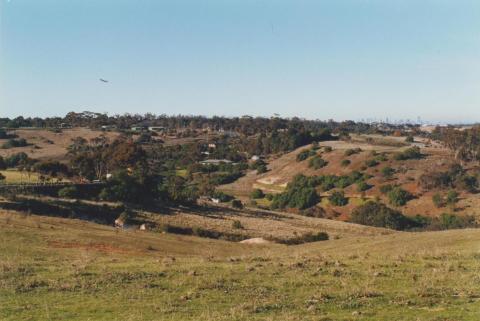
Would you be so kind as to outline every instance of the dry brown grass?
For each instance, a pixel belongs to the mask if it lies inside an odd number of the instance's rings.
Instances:
[[[64,160],[67,152],[67,148],[71,143],[72,139],[78,137],[82,137],[88,140],[99,136],[103,134],[112,139],[118,136],[120,134],[113,132],[108,132],[96,131],[86,128],[74,128],[70,129],[63,129],[61,133],[56,133],[46,129],[21,129],[15,130],[15,134],[20,138],[26,139],[28,143],[33,144],[30,146],[7,149],[0,149],[0,156],[8,156],[20,152],[26,152],[31,158],[46,160]],[[0,146],[7,140],[0,140]],[[40,148],[38,149],[34,148],[34,144]]]

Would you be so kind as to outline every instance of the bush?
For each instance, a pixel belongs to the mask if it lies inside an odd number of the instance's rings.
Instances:
[[[391,190],[395,188],[395,186],[390,184],[388,184],[380,186],[380,192],[383,194],[388,194]]]
[[[244,207],[242,202],[240,200],[234,199],[236,200],[232,200],[231,204],[233,208],[239,209],[243,209],[243,207]]]
[[[368,201],[368,202],[354,209],[351,215],[350,220],[351,222],[364,225],[379,227],[383,227],[398,230],[403,230],[418,226],[416,222],[410,219],[394,209],[389,208],[383,204],[378,202]]]
[[[375,159],[379,162],[383,162],[388,160],[388,156],[387,158],[386,154],[382,153],[382,154],[376,156]]]
[[[221,202],[228,202],[232,200],[233,198],[233,196],[227,194],[221,191],[215,191],[212,196],[212,197],[217,199]]]
[[[360,148],[356,148],[354,149],[349,149],[345,150],[344,155],[348,157],[349,156],[353,155],[354,154],[360,153],[362,150]]]
[[[125,224],[131,223],[134,218],[135,217],[133,212],[127,209],[127,210],[124,211],[119,215],[118,220],[124,223]]]
[[[413,196],[407,191],[406,191],[399,187],[396,187],[389,191],[387,195],[389,199],[390,204],[394,206],[404,206],[408,201],[412,199]]]
[[[10,139],[2,145],[2,149],[7,149],[11,148],[28,146],[28,144],[26,140],[22,138],[18,139]]]
[[[0,158],[0,170],[5,170],[7,167],[7,165],[3,157],[1,155]]]
[[[243,229],[243,226],[239,220],[234,220],[232,223],[232,228],[237,229]]]
[[[332,205],[337,206],[344,206],[348,204],[348,199],[344,196],[344,192],[342,191],[334,191],[329,197],[328,199]]]
[[[260,199],[265,197],[265,195],[261,189],[254,189],[251,194],[251,198],[256,199]]]
[[[262,174],[267,172],[268,170],[266,165],[259,165],[257,168],[257,174]]]
[[[350,165],[351,163],[351,161],[347,159],[345,159],[341,161],[341,165],[342,167],[346,167]]]
[[[443,198],[439,193],[435,193],[432,197],[432,200],[434,204],[437,208],[440,208],[444,206],[444,202]]]
[[[78,197],[78,191],[77,187],[73,186],[68,186],[63,188],[58,191],[58,196],[62,198],[74,198]]]
[[[309,162],[309,167],[313,168],[314,169],[319,169],[325,167],[327,164],[328,163],[319,156],[314,156]]]
[[[0,182],[5,180],[6,178],[1,172],[0,175]]]
[[[361,181],[357,183],[357,190],[358,192],[362,192],[367,190],[371,188],[371,185],[367,184],[365,181]]]
[[[457,203],[458,202],[458,198],[459,194],[454,190],[450,190],[447,194],[446,199],[446,203],[450,205],[453,205]]]
[[[418,159],[422,158],[423,155],[421,154],[420,149],[419,147],[415,146],[402,151],[404,152],[395,153],[394,158],[396,160],[401,160]]]
[[[410,135],[406,137],[405,142],[409,143],[413,143],[414,141],[414,137]]]
[[[478,224],[476,222],[474,217],[470,216],[459,216],[451,214],[446,213],[442,213],[439,219],[440,223],[440,227],[443,229],[455,229],[473,227],[477,227]]]
[[[333,148],[330,146],[326,146],[323,148],[324,152],[328,153],[333,151]]]
[[[382,176],[388,179],[392,177],[395,172],[396,171],[392,168],[387,166],[381,169],[381,172]]]
[[[378,165],[379,164],[375,159],[372,159],[365,161],[365,165],[368,167],[373,167]]]
[[[316,155],[316,154],[315,150],[311,149],[313,150],[304,150],[297,154],[296,159],[297,162],[303,161],[310,157]]]
[[[265,198],[270,201],[272,201],[274,197],[274,195],[272,194],[266,194]]]

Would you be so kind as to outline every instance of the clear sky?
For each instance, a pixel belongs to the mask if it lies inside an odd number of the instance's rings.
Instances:
[[[358,119],[367,118],[414,119],[418,116],[435,121],[480,121],[480,0],[452,0],[329,0],[301,1],[221,0],[171,1],[147,0],[0,0],[0,116],[42,116],[63,115],[69,111],[89,110],[113,114],[128,112],[135,113],[224,115],[228,116],[245,114],[269,116],[276,112],[285,117],[296,116],[318,119]],[[108,79],[109,83],[100,82],[99,78]]]

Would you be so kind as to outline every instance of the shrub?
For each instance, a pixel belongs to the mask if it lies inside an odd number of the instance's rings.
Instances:
[[[303,161],[310,157],[316,155],[316,154],[315,150],[311,149],[313,150],[304,150],[297,154],[296,159],[297,162]]]
[[[265,197],[265,195],[261,189],[254,189],[251,194],[251,198],[256,199],[260,199]]]
[[[319,156],[314,156],[309,162],[309,167],[316,169],[319,169],[325,167],[327,164],[328,163]]]
[[[0,175],[0,182],[5,180],[6,178],[1,172]]]
[[[371,188],[371,185],[367,184],[365,181],[361,181],[357,183],[357,190],[358,192],[362,192],[367,190]]]
[[[375,159],[379,162],[383,162],[388,160],[388,156],[387,158],[386,154],[382,153],[382,154],[376,156]]]
[[[368,167],[373,167],[378,165],[379,164],[375,159],[372,159],[365,161],[365,165]]]
[[[390,204],[394,206],[404,206],[413,196],[407,191],[406,191],[399,187],[396,187],[389,191],[387,195],[389,199]]]
[[[349,149],[345,150],[344,155],[346,156],[350,156],[354,154],[360,153],[362,150],[360,148],[357,148],[353,149]]]
[[[415,159],[419,159],[423,156],[422,155],[420,151],[420,148],[416,146],[414,146],[403,151],[395,154],[394,157],[395,160],[402,160]]]
[[[266,194],[265,198],[270,201],[272,201],[274,197],[274,195],[272,194]]]
[[[413,143],[414,141],[414,137],[410,135],[406,137],[405,142],[409,143]]]
[[[351,161],[347,159],[345,159],[341,161],[341,165],[342,167],[346,167],[350,165],[351,163]]]
[[[232,200],[233,198],[233,196],[227,194],[221,191],[215,191],[212,196],[212,197],[217,199],[221,202],[228,202]]]
[[[242,209],[244,207],[242,202],[239,200],[235,199],[233,200],[232,200],[231,204],[233,208],[240,209]]]
[[[444,202],[443,197],[439,194],[441,193],[436,193],[432,196],[432,200],[434,204],[437,208],[440,208],[444,206]]]
[[[2,149],[7,149],[11,148],[28,146],[28,144],[26,140],[22,138],[18,139],[10,139],[2,145]]]
[[[458,198],[459,194],[454,190],[449,190],[446,196],[446,203],[450,205],[453,205],[457,203],[458,202]]]
[[[348,204],[348,199],[344,196],[344,192],[342,191],[334,191],[328,198],[331,204],[335,206],[344,206]]]
[[[63,188],[58,191],[58,196],[64,198],[74,198],[78,197],[78,189],[74,186],[68,186]]]
[[[243,229],[243,226],[239,220],[234,220],[232,223],[232,228],[237,229]]]
[[[395,172],[396,171],[392,168],[387,166],[381,169],[381,172],[382,176],[388,179],[392,177]]]
[[[418,225],[416,222],[403,215],[398,211],[392,209],[381,203],[370,201],[354,209],[351,215],[350,220],[351,222],[359,224],[379,227],[383,227],[398,230],[402,230],[414,227]]]
[[[380,192],[383,194],[388,194],[394,187],[395,189],[395,186],[390,184],[388,184],[380,186]]]
[[[134,213],[128,209],[124,211],[119,215],[118,220],[126,224],[131,223],[134,218]]]
[[[267,172],[268,170],[266,165],[261,165],[257,167],[257,174],[262,174]]]
[[[328,153],[333,151],[333,148],[330,146],[326,146],[323,148],[324,152]]]
[[[477,225],[475,218],[471,216],[460,216],[446,213],[442,213],[439,219],[440,223],[440,227],[443,229],[455,229],[471,227],[476,227]]]

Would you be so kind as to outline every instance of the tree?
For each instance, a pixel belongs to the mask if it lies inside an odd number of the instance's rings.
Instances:
[[[0,158],[0,170],[5,170],[7,167],[7,165],[3,157],[1,155]]]
[[[381,203],[372,201],[368,201],[368,202],[354,209],[351,215],[350,220],[351,222],[364,225],[389,228],[397,230],[402,230],[418,226],[413,220],[412,220],[403,215],[398,211],[392,209]]]
[[[260,199],[265,197],[265,195],[261,189],[254,189],[251,194],[251,198],[256,199]]]
[[[413,196],[407,191],[406,191],[399,187],[395,187],[387,193],[387,195],[389,199],[391,205],[396,206],[404,206]]]
[[[231,204],[233,208],[240,209],[242,209],[244,207],[241,201],[236,199],[235,199],[233,200],[232,200]]]
[[[313,168],[314,169],[319,169],[327,165],[327,162],[324,160],[319,156],[315,156],[311,158],[309,162],[309,167]]]
[[[334,191],[328,198],[331,204],[335,206],[344,206],[348,204],[348,200],[345,196],[343,191]]]

